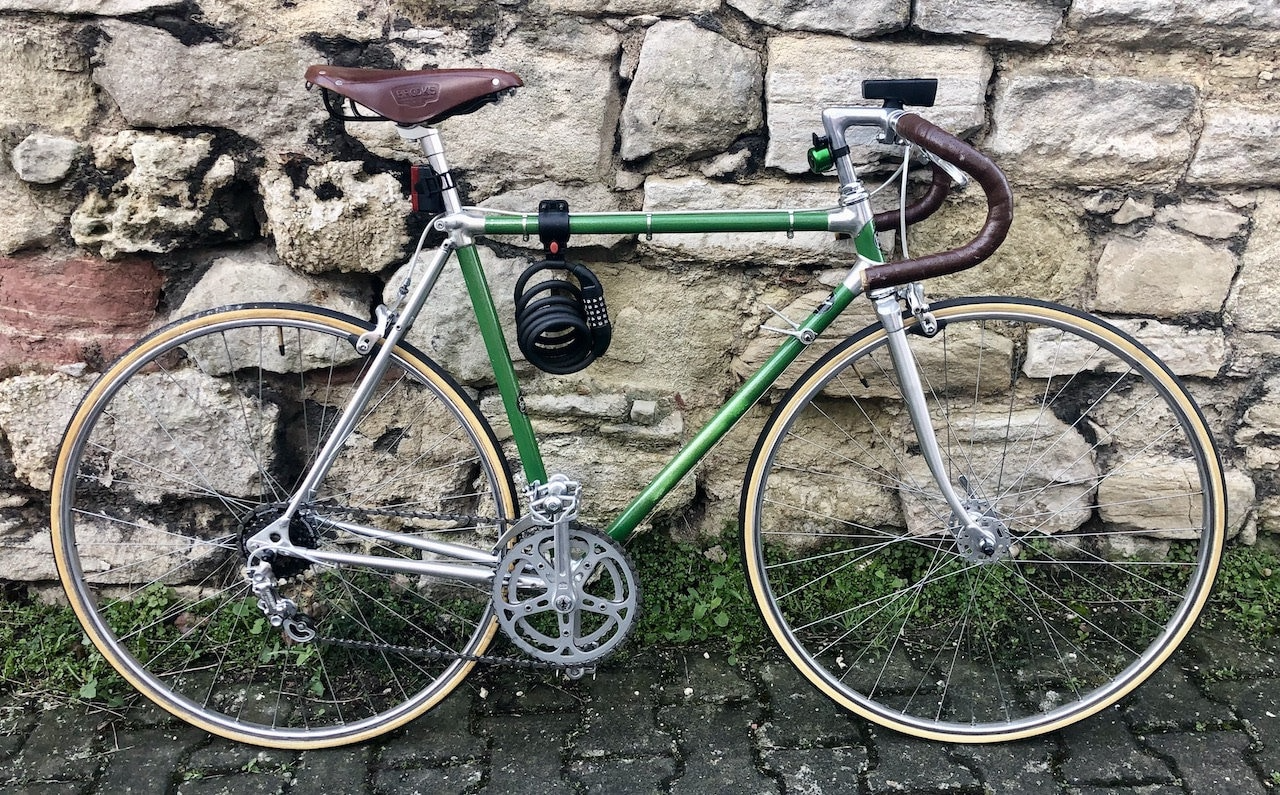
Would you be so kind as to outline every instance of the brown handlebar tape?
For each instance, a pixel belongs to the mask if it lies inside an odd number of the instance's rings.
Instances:
[[[973,240],[956,249],[901,261],[879,264],[868,268],[863,275],[864,289],[871,290],[953,273],[973,267],[988,258],[1005,239],[1012,221],[1013,207],[1012,193],[1003,173],[992,161],[973,147],[915,114],[908,113],[899,118],[896,130],[899,136],[924,148],[958,167],[978,182],[987,198],[988,210],[983,226]]]
[[[927,191],[915,202],[909,205],[904,211],[888,210],[875,214],[873,219],[875,231],[879,232],[898,229],[901,222],[901,216],[905,214],[905,223],[909,226],[927,218],[940,208],[950,191],[951,178],[946,171],[936,164],[931,164],[933,171],[932,181]]]

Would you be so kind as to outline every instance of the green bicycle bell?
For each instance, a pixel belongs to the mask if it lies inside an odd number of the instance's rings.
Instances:
[[[831,149],[829,139],[813,134],[813,147],[808,150],[807,155],[810,172],[816,174],[823,174],[834,168],[835,156]]]

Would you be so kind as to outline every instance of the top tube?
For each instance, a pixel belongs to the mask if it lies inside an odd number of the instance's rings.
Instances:
[[[856,233],[859,229],[849,229],[853,219],[846,219],[844,208],[829,210],[754,210],[575,213],[569,214],[569,231],[574,234],[644,234],[738,232],[743,233],[833,231]],[[539,231],[537,213],[514,214],[485,212],[482,233],[494,235],[533,235]]]

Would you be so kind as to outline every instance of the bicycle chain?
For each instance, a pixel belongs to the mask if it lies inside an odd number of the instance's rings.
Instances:
[[[341,647],[391,653],[423,659],[440,660],[452,660],[530,670],[550,670],[563,671],[574,666],[529,658],[493,655],[474,655],[446,651],[436,648],[422,648],[393,644],[317,635],[313,641]],[[358,517],[375,515],[436,521],[455,521],[471,525],[490,524],[497,525],[504,534],[513,520],[484,516],[379,508],[360,509],[322,502],[315,505],[330,511]]]

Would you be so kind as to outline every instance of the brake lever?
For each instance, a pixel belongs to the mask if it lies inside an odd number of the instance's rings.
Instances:
[[[922,150],[933,163],[937,165],[945,171],[954,183],[957,189],[963,189],[970,183],[970,177],[956,166],[927,150]]]

